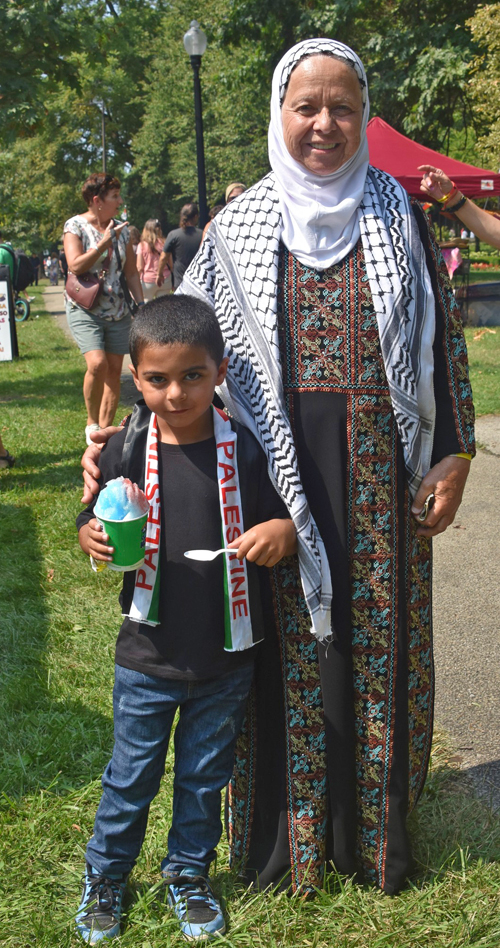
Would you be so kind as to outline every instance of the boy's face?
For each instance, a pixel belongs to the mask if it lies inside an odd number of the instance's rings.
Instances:
[[[205,440],[213,435],[212,415],[210,409],[215,387],[223,382],[226,374],[228,358],[224,359],[218,367],[204,347],[177,344],[157,347],[147,347],[143,349],[136,369],[131,368],[135,383],[150,410],[156,414],[162,441],[180,444]]]

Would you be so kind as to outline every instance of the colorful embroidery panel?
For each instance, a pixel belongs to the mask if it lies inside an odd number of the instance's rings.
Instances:
[[[245,719],[238,740],[235,752],[235,760],[232,777],[228,789],[228,816],[227,827],[230,850],[230,863],[232,868],[243,863],[247,857],[250,835],[250,829],[253,812],[254,792],[254,777],[257,733],[255,717],[255,693],[252,687],[249,698]]]
[[[282,266],[283,282],[282,306],[278,301],[278,316],[285,391],[309,391],[342,392],[355,387],[370,388],[375,391],[386,391],[387,386],[380,348],[377,325],[360,244],[348,259],[322,272],[304,268],[292,257]]]
[[[394,762],[394,731],[397,714],[408,718],[411,798],[417,797],[426,771],[431,731],[432,686],[430,648],[430,574],[428,545],[417,539],[413,525],[405,535],[405,510],[410,509],[404,484],[398,485],[398,436],[379,343],[377,324],[366,275],[362,250],[359,244],[348,259],[324,272],[310,271],[285,253],[282,259],[283,303],[280,320],[285,392],[293,420],[294,395],[320,391],[344,393],[347,399],[347,513],[351,595],[352,644],[356,741],[355,759],[358,800],[358,856],[366,877],[384,887],[391,772]],[[407,629],[409,666],[408,705],[397,707],[396,688],[398,637]],[[407,602],[400,602],[400,569],[408,579]]]
[[[324,876],[327,799],[326,774],[326,750],[321,691],[316,640],[310,635],[310,622],[301,586],[297,558],[279,562],[273,570],[273,593],[279,632],[286,714],[286,743],[290,857],[293,888],[305,891],[322,885]]]

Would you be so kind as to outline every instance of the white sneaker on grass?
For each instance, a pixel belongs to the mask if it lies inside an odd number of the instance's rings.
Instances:
[[[86,442],[89,446],[94,443],[90,437],[90,434],[101,430],[99,424],[94,423],[90,425],[87,425],[85,429],[85,434]]]

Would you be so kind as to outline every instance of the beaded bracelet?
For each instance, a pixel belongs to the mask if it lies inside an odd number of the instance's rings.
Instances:
[[[454,205],[451,207],[447,207],[446,210],[448,213],[453,214],[458,210],[460,210],[465,204],[467,200],[466,196],[462,195],[461,199]]]

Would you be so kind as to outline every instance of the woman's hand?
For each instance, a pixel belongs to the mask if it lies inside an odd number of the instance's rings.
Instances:
[[[87,555],[91,555],[96,560],[108,562],[112,562],[114,547],[108,545],[109,538],[102,526],[94,517],[79,530],[79,540],[81,548]]]
[[[412,506],[412,513],[417,519],[424,506],[424,502],[429,494],[434,493],[435,501],[424,523],[419,524],[417,534],[421,536],[431,537],[443,532],[453,521],[460,505],[470,466],[469,460],[452,456],[447,456],[434,466],[423,479]]]
[[[112,231],[114,231],[114,235],[117,240],[124,227],[128,226],[128,222],[125,222],[118,224],[112,219],[108,224],[104,233],[102,239],[99,243],[101,250],[108,248],[112,245],[112,238],[113,236]],[[105,246],[103,246],[103,242],[105,242]]]
[[[99,487],[98,480],[101,474],[98,464],[102,448],[113,434],[117,433],[120,429],[119,427],[110,426],[90,434],[93,443],[89,446],[84,453],[81,460],[81,464],[84,470],[83,477],[85,486],[81,502],[87,505],[91,503],[94,496],[99,492]]]
[[[289,556],[296,552],[297,547],[295,527],[291,519],[275,519],[254,526],[228,545],[229,549],[234,549],[239,560],[246,558],[250,562],[254,562],[258,565],[270,568],[280,561],[285,556]]]
[[[442,200],[452,190],[453,186],[452,182],[448,176],[441,170],[429,165],[422,165],[417,168],[423,173],[420,189],[430,197],[435,200]]]

